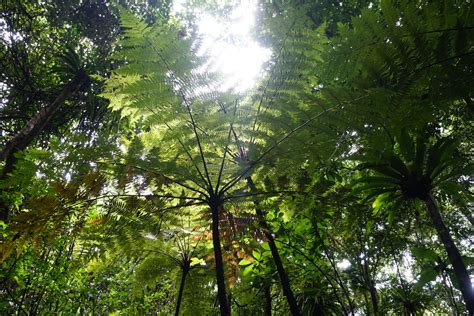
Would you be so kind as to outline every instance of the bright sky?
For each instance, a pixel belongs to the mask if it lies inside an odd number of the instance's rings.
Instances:
[[[221,73],[224,77],[223,90],[231,89],[235,91],[242,92],[253,87],[256,81],[261,74],[262,70],[262,66],[270,57],[271,53],[270,49],[264,48],[252,38],[252,32],[255,22],[255,16],[257,8],[257,1],[249,1],[242,0],[234,8],[228,17],[219,20],[218,17],[206,12],[199,13],[198,18],[199,34],[203,40],[199,54],[210,56],[206,66],[208,70]],[[183,9],[182,4],[185,0],[175,1],[174,8],[175,13]]]

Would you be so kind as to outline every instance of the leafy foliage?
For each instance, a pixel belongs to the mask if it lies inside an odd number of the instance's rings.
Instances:
[[[57,99],[77,72],[85,72],[90,83],[71,92],[37,135],[17,149],[12,159],[1,162],[0,203],[3,218],[0,222],[0,314],[195,314],[302,315],[472,314],[474,293],[469,279],[474,267],[472,248],[472,154],[473,6],[467,1],[351,1],[336,3],[325,1],[263,1],[257,5],[256,38],[273,52],[254,88],[245,92],[222,91],[222,76],[204,70],[207,58],[200,53],[200,40],[195,19],[201,9],[226,17],[234,5],[187,4],[192,10],[178,18],[170,13],[171,1],[118,1],[70,1],[61,2],[5,1],[0,14],[0,50],[2,69],[0,76],[0,140],[3,149],[35,116]]]

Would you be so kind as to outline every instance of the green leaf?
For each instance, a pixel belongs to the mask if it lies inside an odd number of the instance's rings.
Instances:
[[[474,265],[474,257],[462,256],[463,261],[466,265],[470,266]]]
[[[375,200],[372,205],[373,209],[373,214],[377,216],[383,206],[388,203],[387,202],[387,201],[392,195],[391,191],[386,193],[380,194]]]
[[[242,259],[239,263],[239,265],[244,266],[251,265],[254,264],[250,261],[245,259]]]
[[[246,267],[243,271],[243,275],[246,276],[252,272],[253,270],[253,265],[250,265]]]
[[[420,275],[420,277],[418,281],[418,286],[422,286],[425,285],[425,284],[435,280],[439,273],[435,268],[431,267],[427,267],[426,269],[423,269]]]
[[[371,200],[371,199],[384,193],[391,193],[392,195],[396,195],[398,190],[398,188],[396,187],[388,187],[390,188],[386,188],[376,189],[372,190],[369,194],[364,197],[363,201],[364,203]]]
[[[433,145],[429,148],[428,153],[426,165],[426,174],[430,175],[431,177],[431,174],[436,166],[440,163],[440,159],[442,154],[442,152],[439,148],[446,142],[446,138],[441,138],[443,139],[440,139]]]
[[[401,175],[400,172],[393,168],[387,164],[385,165],[378,165],[371,168],[372,169],[376,171],[389,177],[396,178],[400,178]]]
[[[464,188],[461,184],[454,182],[443,182],[438,186],[441,191],[450,195],[453,197],[457,197],[460,196],[464,189]]]
[[[191,261],[190,266],[194,266],[199,265],[205,262],[203,259],[199,259],[199,258],[194,257],[190,259],[192,260]]]
[[[396,212],[397,210],[393,208],[389,210],[388,215],[387,222],[388,220],[388,225],[392,225],[393,223],[393,221],[396,215]]]
[[[371,232],[373,228],[374,224],[374,220],[369,220],[366,224],[365,228],[366,230],[365,234],[366,236],[370,235]]]
[[[433,250],[425,248],[415,246],[410,250],[412,250],[412,254],[418,259],[434,263],[435,262],[439,259],[439,257],[437,253]]]
[[[399,137],[398,141],[400,149],[400,152],[407,161],[412,161],[415,157],[415,146],[409,134],[406,129],[403,129]]]
[[[269,251],[270,251],[270,247],[268,243],[265,243],[261,244],[261,246],[264,250]]]
[[[260,260],[262,256],[261,255],[259,252],[255,251],[254,252],[253,250],[252,255],[256,260]]]
[[[417,171],[418,173],[422,174],[423,165],[424,165],[426,146],[427,146],[425,140],[422,136],[418,136],[416,140],[416,149],[415,158],[413,166],[413,171]]]
[[[393,154],[390,158],[390,166],[394,169],[399,173],[404,176],[409,174],[409,171],[407,167],[403,161],[397,155]]]
[[[366,176],[361,178],[356,182],[359,182],[369,184],[377,184],[381,185],[392,184],[400,184],[400,182],[399,177],[395,178],[394,177],[380,176]]]

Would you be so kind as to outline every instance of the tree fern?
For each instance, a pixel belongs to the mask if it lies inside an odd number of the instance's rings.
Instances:
[[[413,123],[429,120],[433,107],[446,110],[455,102],[465,103],[469,107],[471,96],[465,92],[472,78],[472,67],[466,66],[472,63],[472,52],[468,44],[472,39],[472,26],[468,17],[472,13],[467,4],[458,8],[451,2],[424,4],[418,6],[414,3],[382,1],[380,11],[364,10],[361,17],[353,18],[352,27],[346,26],[341,28],[341,37],[334,45],[332,50],[326,58],[331,71],[326,73],[324,81],[337,79],[356,88],[362,94],[369,90],[370,98],[358,103],[358,110],[353,112],[357,118],[358,113],[367,113],[376,103],[377,107],[376,114],[384,121],[391,121],[387,114],[394,111],[406,113],[398,121],[390,124],[398,125],[407,123],[406,118],[410,117]],[[455,83],[445,77],[447,68],[456,71],[458,77],[463,79]],[[449,20],[441,18],[449,16]]]

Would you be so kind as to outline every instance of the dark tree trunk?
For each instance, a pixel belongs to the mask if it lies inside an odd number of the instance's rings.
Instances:
[[[378,316],[379,312],[378,311],[379,307],[378,306],[378,301],[377,290],[375,286],[375,283],[371,275],[369,267],[368,260],[364,260],[363,266],[362,267],[364,275],[364,279],[368,287],[371,299],[371,301],[373,312],[375,316]]]
[[[176,306],[175,312],[175,316],[178,316],[182,299],[184,289],[185,285],[186,278],[189,271],[189,263],[184,263],[182,268],[182,272],[179,290]]]
[[[255,202],[255,208],[258,219],[261,227],[269,245],[278,274],[280,279],[283,292],[287,299],[291,312],[293,316],[301,315],[295,298],[291,288],[288,276],[285,270],[274,239],[270,229],[265,219],[263,212],[259,206],[258,202]],[[252,193],[256,193],[257,190],[253,181],[251,177],[247,177],[247,183]]]
[[[459,284],[462,295],[468,311],[469,315],[474,315],[474,290],[471,283],[469,274],[460,253],[453,240],[448,229],[444,223],[436,201],[430,193],[424,201],[433,224],[446,250],[449,259],[453,267],[455,275]]]
[[[32,141],[44,128],[51,120],[54,115],[57,111],[71,95],[77,91],[88,81],[88,77],[84,70],[80,69],[73,78],[63,89],[53,102],[36,113],[19,132],[6,143],[0,154],[0,159],[11,160],[14,153],[20,150],[24,150]]]
[[[84,70],[81,68],[74,77],[63,89],[53,102],[36,113],[17,134],[8,141],[0,152],[0,160],[5,160],[5,164],[0,174],[0,180],[4,180],[10,172],[12,172],[16,163],[15,153],[22,150],[26,149],[34,139],[38,136],[51,120],[56,112],[64,103],[68,98],[82,87],[88,82],[89,78]],[[4,202],[0,201],[0,219],[5,221],[8,217],[8,207]]]
[[[271,316],[272,312],[272,305],[271,290],[271,286],[270,282],[265,282],[263,290],[264,290],[265,301],[264,310],[264,315],[267,316]]]
[[[221,205],[218,197],[214,196],[215,197],[211,197],[211,202],[210,204],[212,216],[212,234],[214,251],[216,270],[216,277],[218,289],[218,299],[220,307],[221,315],[230,315],[230,311],[227,299],[223,263],[221,247],[219,233],[219,212]]]
[[[370,297],[371,295],[371,300],[373,308],[374,315],[377,316],[379,315],[378,308],[378,302],[377,291],[372,280],[371,283],[369,287]]]
[[[363,292],[363,294],[365,305],[365,312],[367,316],[371,316],[372,314],[371,308],[367,297],[367,293],[365,292]]]

